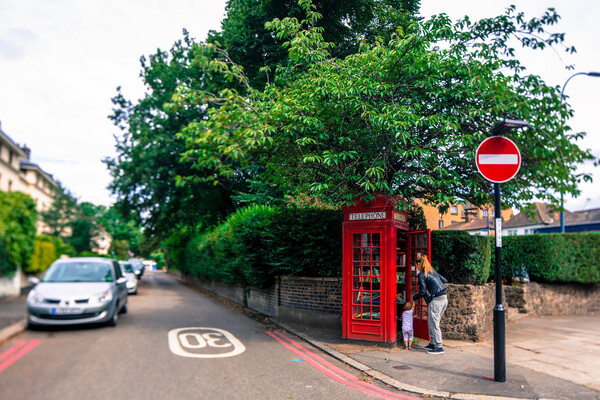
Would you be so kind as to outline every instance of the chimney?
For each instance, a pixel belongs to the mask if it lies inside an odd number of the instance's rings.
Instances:
[[[25,145],[21,146],[20,147],[26,155],[26,159],[29,161],[30,159],[31,149],[29,148]]]

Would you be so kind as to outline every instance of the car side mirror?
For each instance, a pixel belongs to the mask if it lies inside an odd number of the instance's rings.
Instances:
[[[127,282],[127,278],[123,277],[119,278],[116,282],[118,284],[122,284]]]
[[[39,283],[41,281],[36,277],[31,277],[27,280],[32,284],[35,285]]]

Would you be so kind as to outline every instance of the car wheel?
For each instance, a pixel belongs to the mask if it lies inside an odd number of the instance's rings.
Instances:
[[[111,318],[108,323],[110,326],[115,327],[117,326],[118,318],[119,311],[116,308]]]
[[[121,313],[126,314],[128,310],[128,307],[127,302],[121,309]]]
[[[26,329],[31,331],[35,331],[38,330],[39,327],[37,325],[33,324],[29,318],[27,318],[26,325]]]

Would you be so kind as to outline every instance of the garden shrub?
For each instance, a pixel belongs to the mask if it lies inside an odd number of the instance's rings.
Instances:
[[[57,258],[57,247],[54,240],[49,236],[39,236],[35,238],[34,247],[30,264],[23,269],[26,274],[39,274],[44,272]]]
[[[341,276],[341,257],[342,211],[306,208],[254,205],[241,209],[233,214],[222,224],[207,232],[194,235],[187,244],[185,251],[185,258],[181,270],[202,278],[218,280],[228,283],[240,282],[245,285],[264,287],[271,285],[277,275],[330,276]]]
[[[600,282],[600,236],[600,232],[591,232],[589,233],[545,234],[539,234],[520,236],[509,236],[503,238],[502,260],[503,264],[503,277],[507,279],[516,275],[524,268],[532,281],[541,282],[559,282],[596,283]]]
[[[0,276],[9,276],[15,273],[18,266],[24,267],[28,264],[33,251],[36,232],[36,227],[37,213],[35,209],[35,203],[31,197],[25,194],[18,192],[6,192],[0,191],[0,257],[3,261],[0,262]]]
[[[460,231],[431,231],[432,264],[435,269],[452,283],[469,284],[483,284],[487,281],[490,274],[491,258],[491,244],[488,237],[471,235],[466,232]]]

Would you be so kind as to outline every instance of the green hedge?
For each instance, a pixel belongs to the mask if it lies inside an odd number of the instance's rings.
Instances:
[[[492,249],[490,241],[488,237],[478,236],[474,236],[462,231],[431,231],[432,258],[431,262],[435,269],[452,283],[473,284],[482,284],[486,283],[490,275]]]
[[[551,282],[596,283],[600,282],[600,232],[589,232],[591,233],[541,234],[503,237],[502,261],[503,267],[503,276],[506,280],[520,272],[524,267],[527,271],[531,281],[542,282]]]
[[[225,222],[208,232],[195,234],[190,228],[182,230],[171,237],[168,244],[170,266],[205,279],[263,287],[270,285],[278,275],[292,276],[296,275],[325,277],[342,275],[342,211],[299,208],[285,208],[254,205],[243,209],[231,215]],[[503,275],[506,280],[519,275],[526,269],[532,282],[569,282],[592,283],[600,282],[600,233],[575,233],[571,234],[547,234],[503,237]],[[470,235],[459,231],[432,231],[432,265],[452,283],[469,284],[483,284],[494,277],[494,238]]]
[[[34,247],[30,264],[23,270],[27,274],[39,274],[45,271],[57,258],[57,246],[54,239],[58,239],[45,236],[39,236],[35,238]]]
[[[255,205],[240,210],[229,217],[226,222],[206,233],[193,235],[187,244],[184,257],[176,268],[204,279],[212,279],[231,283],[240,282],[246,285],[265,287],[271,285],[277,275],[327,276],[341,276],[342,212],[334,210],[312,209],[289,207],[274,207]],[[172,248],[175,258],[182,258],[177,249]]]
[[[35,203],[31,197],[25,194],[18,192],[0,192],[0,276],[11,276],[16,270],[18,266],[24,267],[29,264],[29,260],[33,251],[34,243],[36,232],[36,225],[37,214],[35,208]]]

